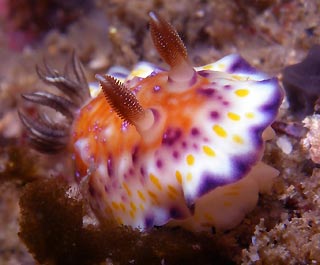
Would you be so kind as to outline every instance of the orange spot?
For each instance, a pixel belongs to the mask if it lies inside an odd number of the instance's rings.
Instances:
[[[176,194],[178,194],[178,190],[177,192],[176,188],[169,184],[167,187],[168,187],[169,192]]]
[[[154,204],[159,204],[157,195],[151,191],[149,190],[148,189],[148,193]]]
[[[136,205],[132,202],[130,202],[130,206],[133,212],[135,212],[137,209]]]
[[[114,201],[113,200],[111,204],[112,206],[115,210],[119,210],[119,204]]]
[[[153,184],[160,190],[162,190],[162,187],[158,178],[152,174],[150,174],[150,179]]]
[[[125,205],[121,202],[119,205],[122,211],[125,212],[126,210]]]
[[[230,201],[224,201],[223,204],[225,207],[229,207],[233,205],[232,204]]]
[[[174,200],[174,198],[175,200],[178,194],[178,190],[177,192],[176,188],[169,184],[167,187],[168,188],[168,192],[167,193],[170,198]]]
[[[131,218],[134,219],[135,217],[135,215],[133,211],[131,209],[129,213]]]
[[[181,171],[176,171],[176,179],[177,181],[181,186],[182,182],[182,176],[180,172]]]
[[[123,220],[119,217],[116,217],[116,220],[118,224],[123,224]]]
[[[205,212],[204,215],[204,217],[207,221],[212,222],[215,220],[213,218],[212,215],[207,212]]]
[[[145,197],[141,191],[139,189],[137,192],[139,197],[140,197],[141,200],[146,201]]]
[[[226,196],[238,196],[239,194],[239,192],[237,191],[229,191],[222,193]]]
[[[130,198],[132,194],[130,189],[128,187],[126,183],[124,182],[123,181],[123,186],[127,193]]]

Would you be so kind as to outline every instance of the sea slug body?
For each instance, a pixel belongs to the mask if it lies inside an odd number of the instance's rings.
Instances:
[[[115,68],[111,69],[107,75],[96,75],[101,87],[101,91],[90,91],[95,95],[78,110],[72,125],[69,143],[74,157],[76,182],[87,181],[87,196],[94,210],[104,218],[114,220],[122,225],[127,225],[144,230],[154,226],[171,225],[179,225],[194,231],[210,230],[212,226],[218,229],[229,229],[240,223],[245,214],[255,207],[259,192],[266,192],[271,188],[273,178],[279,174],[277,170],[261,162],[264,149],[264,142],[272,137],[272,131],[269,126],[276,117],[283,95],[276,78],[270,78],[252,67],[238,55],[230,55],[214,63],[199,67],[192,67],[181,39],[171,25],[153,11],[150,15],[150,30],[155,46],[163,59],[170,66],[168,71],[145,62],[139,63],[127,77]]]

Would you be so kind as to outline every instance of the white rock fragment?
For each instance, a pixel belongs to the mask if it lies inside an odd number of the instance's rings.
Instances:
[[[316,114],[311,116],[306,117],[303,121],[305,127],[309,129],[309,131],[306,135],[306,137],[302,140],[302,144],[304,149],[309,152],[311,158],[314,163],[320,163],[320,115]]]
[[[276,142],[277,146],[281,149],[283,153],[287,154],[287,155],[291,153],[293,148],[292,145],[292,144],[287,136],[283,135],[285,136],[280,136],[277,140]]]

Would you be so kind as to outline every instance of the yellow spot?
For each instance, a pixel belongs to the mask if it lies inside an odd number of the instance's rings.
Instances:
[[[189,172],[187,175],[186,179],[188,182],[192,181],[192,174]]]
[[[230,111],[227,115],[229,119],[230,119],[234,121],[239,121],[240,120],[240,116],[238,114],[231,112]]]
[[[133,71],[132,71],[130,75],[133,76],[143,77],[144,76],[146,72],[145,69],[139,68],[137,69]]]
[[[221,70],[225,69],[225,64],[220,63],[218,66],[219,70]]]
[[[177,181],[181,186],[182,182],[182,176],[180,172],[181,171],[176,171],[176,179]]]
[[[130,206],[133,212],[136,212],[137,208],[135,204],[132,202],[130,202]]]
[[[211,64],[209,64],[204,66],[201,68],[204,70],[212,70],[213,68]]]
[[[204,147],[203,145],[203,149],[204,153],[208,156],[213,157],[216,155],[213,149],[206,145]]]
[[[123,184],[122,184],[124,188],[128,194],[128,195],[130,198],[132,194],[130,189],[128,187],[126,183],[124,181]]]
[[[119,204],[114,201],[111,202],[113,203],[111,203],[113,208],[116,210],[120,209],[119,208]]]
[[[244,97],[248,95],[249,94],[249,90],[245,89],[239,89],[235,91],[235,94],[240,97]]]
[[[126,210],[125,205],[121,202],[119,205],[123,212],[127,211]]]
[[[255,117],[254,113],[250,112],[246,113],[245,116],[249,119],[253,119]]]
[[[241,76],[237,75],[232,75],[232,78],[239,81],[243,80],[245,79]]]
[[[244,142],[243,138],[240,136],[235,134],[232,139],[233,139],[233,141],[239,144],[243,144]]]
[[[135,215],[133,211],[131,209],[129,213],[132,219],[136,218],[135,217]]]
[[[224,201],[223,204],[225,207],[229,207],[233,205],[232,204],[230,201]]]
[[[139,206],[142,212],[143,210],[144,212],[144,206],[141,202],[139,205]]]
[[[227,133],[222,127],[218,125],[214,125],[213,128],[212,128],[215,133],[219,136],[224,138],[227,137]]]
[[[141,191],[139,189],[137,192],[139,197],[140,197],[141,200],[146,201],[145,197]]]
[[[193,155],[189,154],[188,156],[187,154],[186,160],[188,165],[191,166],[194,164],[195,160]]]
[[[152,174],[150,174],[150,179],[153,184],[160,190],[162,190],[162,187],[158,178]]]

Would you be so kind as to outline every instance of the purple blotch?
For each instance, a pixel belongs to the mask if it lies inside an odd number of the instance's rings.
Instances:
[[[127,196],[123,194],[122,196],[121,194],[121,198],[122,202],[127,202],[128,201],[128,197]]]
[[[173,150],[172,156],[176,159],[178,159],[180,155],[179,156],[179,152],[175,150],[174,152]]]
[[[212,88],[199,88],[197,91],[198,93],[207,97],[210,97],[215,94],[216,90]]]
[[[252,67],[249,63],[245,61],[242,57],[238,56],[234,62],[229,69],[229,72],[234,73],[234,72],[249,73],[256,73],[257,71],[256,69]]]
[[[229,102],[228,101],[224,101],[221,103],[225,106],[228,106],[229,104]]]
[[[232,88],[231,85],[224,85],[223,88],[227,90],[231,89]]]
[[[210,72],[207,70],[203,70],[196,72],[201,76],[205,78],[208,78],[210,76]]]
[[[140,172],[143,177],[144,175],[145,177],[145,170],[142,166],[140,169]]]
[[[163,135],[162,142],[162,144],[167,145],[172,145],[181,137],[182,133],[180,129],[169,128]]]
[[[194,73],[190,81],[189,82],[189,87],[193,86],[197,81],[198,78],[197,73],[195,70]]]
[[[183,148],[187,148],[187,142],[185,141],[183,141],[181,145],[182,145]]]
[[[259,152],[254,152],[244,156],[231,157],[232,173],[229,175],[216,175],[211,172],[204,172],[201,176],[202,182],[197,193],[197,196],[201,196],[220,186],[223,186],[237,181],[246,176],[250,169],[253,164],[257,161]]]
[[[137,162],[138,158],[138,150],[139,150],[138,146],[136,146],[133,148],[132,155],[132,162],[135,163]]]
[[[201,196],[220,186],[222,186],[230,183],[234,181],[233,176],[215,175],[211,172],[204,172],[201,177],[202,181],[203,180],[201,184],[197,193],[197,196]]]
[[[80,180],[81,176],[79,171],[76,171],[75,173],[75,177],[77,181]]]
[[[89,182],[88,187],[89,192],[92,197],[94,197],[96,194],[95,189],[93,187],[91,182]]]
[[[150,228],[153,227],[154,221],[154,217],[152,216],[148,216],[146,217],[145,218],[145,226],[146,228]]]
[[[159,92],[161,89],[162,88],[158,85],[157,85],[153,87],[154,92]]]
[[[109,156],[108,160],[107,161],[107,170],[109,177],[112,177],[113,175],[113,161],[112,156]]]
[[[185,218],[185,217],[182,212],[181,212],[179,208],[175,207],[171,207],[169,211],[169,214],[171,218],[176,219],[181,219]]]
[[[127,130],[129,126],[129,122],[127,121],[123,121],[121,124],[121,131],[123,132]]]
[[[198,136],[200,134],[199,129],[194,127],[194,128],[191,129],[191,135],[194,136]]]
[[[218,119],[219,117],[219,113],[216,111],[211,111],[210,113],[210,117],[213,119]]]
[[[156,165],[159,169],[162,168],[163,164],[162,160],[158,159],[156,162]]]
[[[140,85],[139,85],[135,87],[132,91],[135,95],[141,90],[142,86]]]

